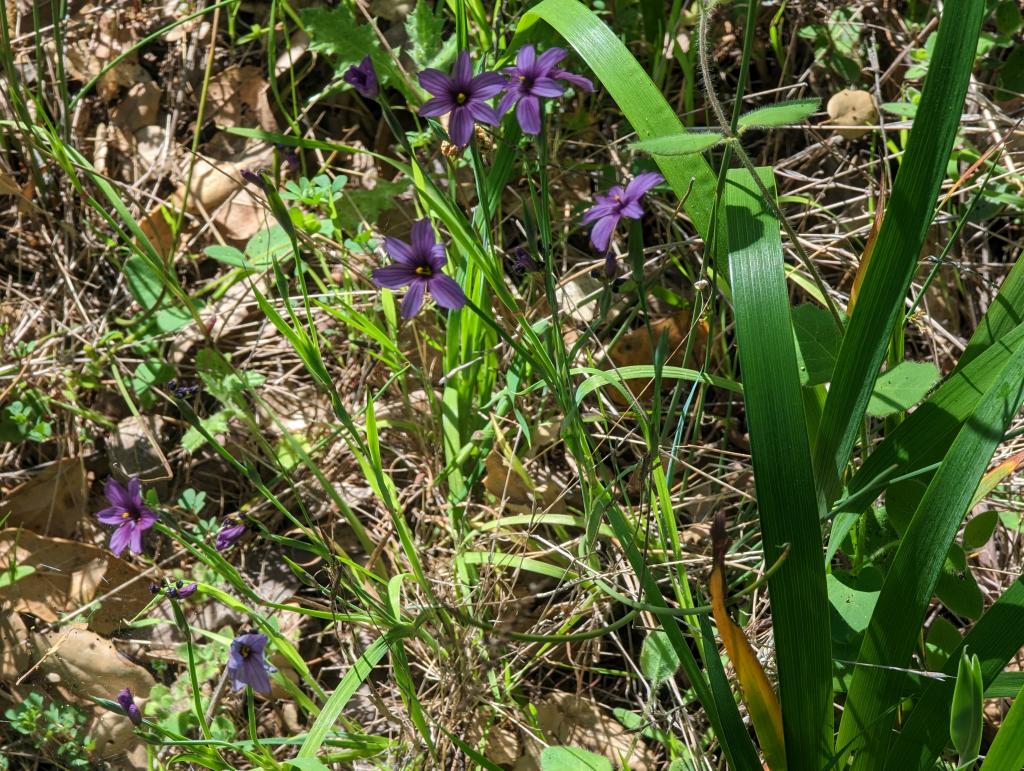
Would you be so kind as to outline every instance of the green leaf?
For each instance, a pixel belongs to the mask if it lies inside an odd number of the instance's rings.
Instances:
[[[958,544],[952,544],[935,588],[935,594],[949,610],[958,615],[972,619],[978,619],[982,613],[984,599],[973,574],[966,562],[965,554]]]
[[[1024,686],[1016,694],[1009,712],[1003,720],[996,736],[989,747],[980,771],[1015,771],[1024,767],[1024,743],[1021,739],[1024,734]]]
[[[741,132],[751,128],[770,128],[793,124],[801,123],[819,108],[821,100],[817,98],[810,98],[787,101],[753,110],[740,116],[737,123],[737,128]]]
[[[379,52],[379,42],[370,25],[358,23],[349,4],[342,2],[333,8],[315,7],[303,9],[299,12],[303,24],[310,39],[310,50],[327,56],[338,73],[342,72],[350,66],[359,63],[365,55]]]
[[[918,362],[904,361],[881,375],[877,378],[866,412],[873,417],[883,418],[899,412],[905,411],[922,400],[939,379],[939,372],[932,362]]]
[[[657,137],[632,143],[629,147],[635,151],[639,151],[661,156],[679,156],[700,153],[721,143],[725,137],[718,131],[708,130],[704,131],[687,131],[673,135]]]
[[[926,662],[928,669],[937,671],[942,669],[954,651],[958,649],[962,642],[962,637],[958,629],[948,620],[942,616],[937,616],[929,626],[926,638]]]
[[[841,490],[841,480],[862,425],[864,414],[895,327],[905,311],[904,302],[932,218],[939,189],[946,175],[946,165],[960,126],[960,112],[971,76],[978,36],[985,10],[983,0],[968,0],[943,10],[929,76],[922,92],[917,119],[910,133],[901,164],[844,339],[823,410],[814,449],[814,465],[821,498],[830,506]]]
[[[877,577],[857,577],[839,572],[835,572],[826,576],[829,600],[835,615],[832,625],[834,636],[841,637],[839,629],[844,627],[851,633],[858,635],[866,630],[880,592],[880,583]]]
[[[200,420],[200,424],[206,432],[212,435],[223,434],[228,430],[229,422],[236,412],[234,408],[226,408],[218,411],[211,415]],[[186,431],[181,440],[181,447],[190,452],[194,452],[207,443],[206,437],[193,425]]]
[[[235,267],[250,269],[250,265],[241,251],[234,247],[226,245],[214,244],[205,247],[203,251],[206,255],[222,263]]]
[[[137,255],[133,255],[124,262],[124,273],[129,290],[142,307],[147,310],[154,309],[164,296],[164,289],[162,277],[150,264],[147,260]]]
[[[640,656],[640,662],[641,670],[646,678],[656,687],[672,677],[680,667],[680,661],[666,633],[659,629],[648,634],[643,643]]]
[[[167,382],[175,375],[175,369],[165,361],[157,359],[146,359],[137,366],[131,378],[131,385],[135,393],[140,395],[154,386]]]
[[[980,401],[971,417],[966,420],[927,489],[905,533],[888,572],[857,661],[867,665],[855,669],[841,723],[837,746],[856,753],[853,769],[877,767],[885,757],[886,738],[894,718],[892,707],[899,700],[903,678],[899,669],[906,666],[917,641],[923,619],[943,565],[971,499],[995,449],[1024,398],[1024,349],[1017,349]]]
[[[579,748],[562,746],[550,746],[543,750],[540,757],[540,763],[541,771],[612,771],[612,763],[603,756]]]
[[[929,681],[918,697],[909,717],[900,732],[890,744],[884,766],[886,771],[932,768],[934,759],[948,743],[950,706],[961,653],[968,648],[980,658],[987,698],[995,698],[1008,694],[991,691],[1002,680],[1003,670],[1009,660],[1017,655],[1024,642],[1024,626],[1018,622],[1024,613],[1024,579],[1017,579],[996,601],[965,636],[958,650],[954,650],[942,670],[948,678]],[[998,767],[998,771],[1018,771],[1016,766]],[[1015,691],[1022,685],[1017,682]]]
[[[772,565],[783,556],[784,544],[790,546],[783,566],[768,579],[787,760],[791,768],[823,768],[832,747],[832,662],[829,610],[818,508],[811,463],[779,225],[747,170],[731,170],[726,184],[725,209],[728,222],[729,261],[737,340],[765,561]],[[770,169],[758,171],[770,191],[775,184]]]
[[[0,589],[5,588],[29,575],[35,573],[36,567],[29,565],[13,565],[0,573]]]
[[[962,544],[966,550],[972,550],[980,548],[989,541],[999,520],[997,510],[989,510],[972,518],[965,527]]]
[[[405,28],[410,45],[405,51],[420,70],[428,68],[444,69],[454,60],[457,42],[455,36],[445,36],[443,32],[445,21],[441,5],[439,3],[436,14],[428,0],[417,0],[414,10],[406,19]]]
[[[959,765],[972,762],[977,758],[982,738],[983,714],[983,693],[984,689],[980,663],[977,654],[969,657],[965,649],[960,658],[958,673],[951,706],[950,725],[950,736],[959,756]]]
[[[819,385],[830,381],[842,339],[841,335],[830,313],[822,307],[811,304],[802,304],[792,310],[792,320],[797,346],[797,360],[800,373],[801,384],[807,386]]]

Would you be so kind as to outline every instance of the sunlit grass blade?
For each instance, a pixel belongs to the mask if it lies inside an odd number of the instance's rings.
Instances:
[[[990,744],[980,771],[1016,771],[1024,767],[1024,687],[1017,694],[1009,711],[999,727],[996,737]]]
[[[994,451],[1024,398],[1024,348],[1018,348],[959,432],[921,500],[890,567],[862,643],[858,661],[865,665],[855,668],[841,722],[837,747],[848,747],[845,753],[856,753],[853,769],[878,768],[884,763],[886,738],[894,718],[892,707],[898,700],[903,679],[897,668],[907,665],[949,548]]]
[[[932,219],[936,200],[960,121],[960,113],[972,69],[984,6],[983,0],[966,0],[955,7],[947,7],[943,15],[917,115],[860,291],[840,350],[831,387],[826,400],[814,451],[814,468],[825,505],[831,504],[839,492],[841,475],[849,459],[894,325],[902,312],[904,298],[916,268],[924,238]]]
[[[948,719],[954,684],[952,678],[956,673],[961,652],[966,648],[978,655],[982,663],[982,678],[986,685],[991,684],[1024,644],[1024,626],[1018,622],[1024,612],[1024,579],[1018,579],[1007,589],[968,632],[959,647],[952,652],[943,670],[947,678],[940,680],[931,680],[919,695],[908,719],[889,749],[884,768],[888,771],[904,771],[908,769],[927,768],[949,740]]]
[[[1000,340],[1015,327],[1024,322],[1024,261],[1018,259],[1001,285],[999,290],[979,324],[957,363],[957,370],[965,367],[994,342]]]
[[[821,769],[832,748],[832,668],[827,596],[820,527],[800,385],[779,226],[753,180],[744,169],[730,172],[725,201],[729,238],[729,264],[746,411],[765,558],[768,563],[776,562],[789,544],[790,552],[786,562],[769,580],[769,586],[788,765],[794,769]],[[762,172],[765,186],[775,189],[770,170]]]

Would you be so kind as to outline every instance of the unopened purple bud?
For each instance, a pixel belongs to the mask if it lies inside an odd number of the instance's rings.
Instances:
[[[267,192],[267,184],[261,173],[253,171],[249,169],[241,169],[240,174],[247,183],[255,185],[265,192]]]
[[[135,702],[131,690],[127,687],[118,693],[117,697],[117,701],[125,713],[134,725],[139,726],[142,722],[142,714]]]
[[[244,521],[237,515],[230,515],[225,518],[225,523],[218,532],[216,537],[215,546],[218,551],[225,551],[238,541],[246,531],[247,527]]]
[[[185,585],[184,582],[179,580],[173,587],[169,587],[166,592],[167,597],[175,599],[185,599],[197,590],[197,584],[193,582]]]
[[[353,87],[363,98],[374,99],[379,95],[379,82],[370,56],[366,55],[359,65],[351,65],[343,75],[342,79]]]

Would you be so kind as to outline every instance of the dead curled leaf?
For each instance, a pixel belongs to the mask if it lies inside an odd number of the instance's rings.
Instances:
[[[8,492],[0,503],[0,521],[6,516],[6,525],[28,528],[38,533],[61,537],[70,537],[75,531],[79,521],[85,514],[88,490],[84,465],[81,458],[72,458],[50,464],[37,474]]]
[[[868,91],[845,89],[836,93],[830,98],[826,108],[832,124],[847,126],[874,126],[880,117],[873,97]],[[868,133],[870,129],[845,128],[836,130],[843,137],[853,139]]]
[[[649,330],[646,325],[622,335],[609,352],[609,358],[616,367],[653,364],[655,348],[662,337],[666,338],[668,356],[665,364],[673,366],[685,366],[702,360],[707,340],[708,327],[705,321],[698,321],[696,325],[691,325],[692,316],[690,310],[683,310],[666,317],[651,321]],[[630,378],[624,381],[635,397],[650,400],[652,385],[652,378]],[[609,388],[604,390],[617,405],[625,406],[628,402],[617,389]],[[688,340],[694,334],[689,359],[685,358]],[[664,383],[665,388],[672,388],[677,381],[669,380]]]
[[[537,720],[548,744],[580,747],[607,757],[616,768],[627,768],[633,771],[652,771],[658,766],[655,755],[638,734],[631,732],[602,709],[594,700],[557,690],[543,698],[537,706]],[[529,740],[526,744],[524,753],[514,767],[514,771],[536,771],[540,770],[539,757],[543,747],[537,741]]]
[[[12,603],[14,610],[29,613],[47,622],[56,622],[61,614],[80,608],[99,596],[115,592],[87,614],[89,629],[101,634],[110,634],[125,620],[131,618],[150,601],[147,583],[138,579],[140,571],[103,549],[81,542],[43,536],[18,528],[0,530],[0,572],[22,566],[33,567],[33,572],[0,589],[0,600]]]
[[[111,698],[127,686],[138,699],[146,699],[155,681],[152,675],[143,667],[132,662],[118,651],[112,642],[87,629],[82,625],[74,625],[46,634],[31,634],[32,645],[41,655],[34,666],[37,673],[41,674],[47,682],[65,689],[73,695],[82,698],[93,695]]]

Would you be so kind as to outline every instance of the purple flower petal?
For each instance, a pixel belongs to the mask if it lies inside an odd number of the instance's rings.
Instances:
[[[524,133],[534,135],[540,134],[541,128],[540,105],[538,98],[534,96],[525,96],[519,102],[516,108],[516,117]]]
[[[585,211],[582,220],[582,224],[588,224],[602,218],[614,214],[618,207],[617,204],[600,200],[603,196],[596,196],[599,202]]]
[[[509,90],[503,96],[496,110],[498,114],[502,116],[516,104],[520,96],[517,91]]]
[[[136,523],[136,527],[143,531],[153,526],[158,519],[159,518],[157,514],[147,507],[144,507],[139,513],[135,521]]]
[[[96,513],[97,518],[102,524],[111,525],[122,525],[127,519],[123,516],[126,512],[124,508],[114,506],[102,510]]]
[[[384,240],[384,248],[388,255],[397,263],[408,265],[415,265],[415,259],[412,246],[403,240],[387,236]]]
[[[424,70],[419,73],[418,78],[420,85],[427,91],[435,96],[440,96],[449,92],[452,86],[452,81],[450,77],[437,69],[430,68]]]
[[[517,68],[521,71],[525,71],[533,68],[536,62],[536,50],[533,44],[528,44],[521,47],[517,55],[516,64]]]
[[[238,636],[233,640],[229,649],[228,662],[228,674],[232,678],[234,691],[241,690],[246,685],[251,686],[254,691],[267,694],[271,691],[269,673],[276,670],[265,660],[264,650],[267,643],[267,637],[259,633],[246,633]]]
[[[478,122],[494,126],[500,124],[500,115],[494,108],[490,106],[477,101],[472,101],[467,104],[466,108],[474,119]]]
[[[418,112],[421,117],[437,117],[446,114],[454,109],[455,104],[450,97],[446,95],[442,95],[428,100],[420,107]]]
[[[219,551],[223,551],[227,549],[231,546],[245,533],[247,528],[245,522],[241,522],[236,524],[226,524],[218,531],[215,543],[215,548]],[[234,521],[230,516],[225,520],[229,522]]]
[[[550,70],[567,56],[567,50],[560,47],[553,47],[548,49],[538,57],[537,68],[550,77],[551,75]]]
[[[121,555],[129,545],[134,528],[130,523],[125,523],[113,531],[109,543],[109,547],[114,556],[120,557]]]
[[[435,301],[440,306],[452,310],[461,308],[466,304],[467,300],[466,296],[460,285],[444,273],[437,273],[429,279],[430,292]]]
[[[644,210],[639,202],[630,200],[623,205],[620,211],[621,216],[633,219],[639,219],[644,215]]]
[[[535,96],[546,97],[558,97],[564,94],[565,88],[554,79],[546,77],[541,77],[534,81],[531,91]]]
[[[507,83],[506,79],[500,74],[496,72],[484,72],[472,79],[471,89],[473,99],[487,99],[492,97],[505,88]]]
[[[422,307],[424,298],[424,294],[427,284],[425,279],[418,277],[418,280],[411,283],[401,305],[401,314],[404,319],[409,319],[416,315]]]
[[[142,714],[135,702],[131,690],[127,687],[118,693],[116,700],[134,725],[141,725],[142,721]]]
[[[396,290],[406,286],[421,278],[410,265],[400,264],[394,264],[374,270],[372,274],[372,281],[377,287]]]
[[[468,90],[468,86],[472,79],[472,65],[468,51],[463,51],[459,53],[454,66],[451,79],[453,82],[455,89],[461,91]]]
[[[627,186],[623,197],[635,201],[656,185],[664,181],[664,177],[659,172],[644,172],[632,180]]]
[[[560,80],[563,80],[580,89],[587,92],[594,92],[594,87],[592,81],[586,77],[560,69],[554,69],[549,73],[549,77]]]
[[[133,554],[140,554],[142,551],[142,540],[143,528],[133,525],[130,529],[130,549]]]
[[[444,244],[437,243],[432,246],[427,257],[427,261],[434,273],[441,272],[446,262],[446,256]]]
[[[610,215],[601,219],[596,223],[591,232],[590,240],[595,249],[601,252],[607,250],[610,242],[611,236],[620,218],[616,215]]]
[[[428,254],[433,246],[437,243],[429,218],[424,218],[415,222],[412,227],[411,236],[411,250],[415,255]]]
[[[133,477],[129,479],[127,487],[127,492],[133,504],[137,507],[142,507],[144,504],[141,493],[141,483],[139,477]]]
[[[453,144],[457,147],[461,148],[468,145],[473,133],[473,121],[469,111],[464,108],[459,108],[452,111],[449,123],[449,135]]]
[[[131,508],[132,503],[132,499],[127,489],[111,476],[105,483],[104,494],[113,507],[117,507],[123,509]]]

